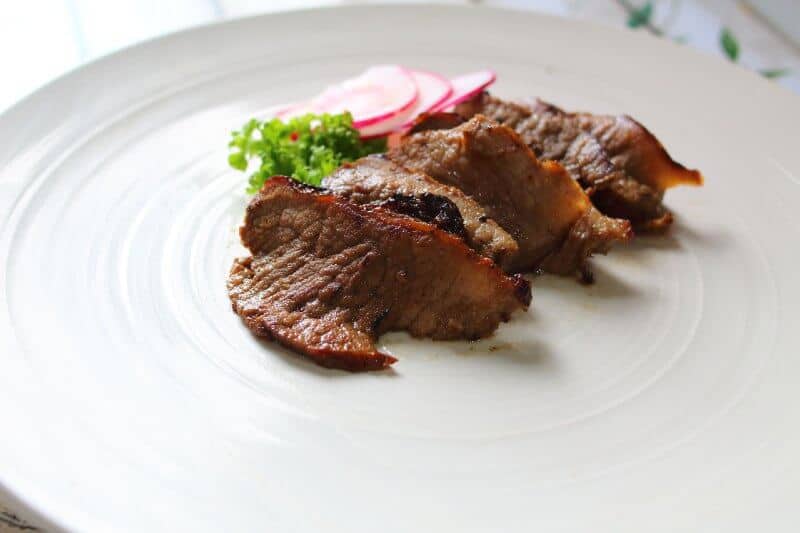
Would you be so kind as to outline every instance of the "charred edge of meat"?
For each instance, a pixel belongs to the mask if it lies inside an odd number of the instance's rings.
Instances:
[[[466,240],[467,236],[462,216],[457,206],[449,198],[425,192],[418,196],[395,194],[389,199],[379,205],[391,210],[435,225],[445,231]]]
[[[424,113],[415,120],[408,134],[418,133],[418,132],[431,130],[450,129],[456,127],[465,122],[464,117],[457,113],[445,112],[435,112],[433,113]]]
[[[659,168],[653,170],[657,174],[656,178],[662,186],[662,190],[679,185],[698,186],[702,186],[704,182],[704,176],[698,169],[690,169],[673,159],[658,138],[645,126],[635,119],[627,115],[623,115],[624,118],[631,121],[636,127],[640,129],[644,137],[641,142],[653,151],[652,160],[645,163],[645,165],[654,164]]]

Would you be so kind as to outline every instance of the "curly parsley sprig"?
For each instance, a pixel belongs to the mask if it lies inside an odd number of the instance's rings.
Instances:
[[[229,165],[238,170],[246,171],[251,161],[257,158],[260,162],[259,168],[250,175],[247,193],[255,194],[272,175],[286,175],[306,184],[319,186],[322,179],[345,162],[373,153],[385,151],[386,143],[384,139],[363,141],[352,123],[352,117],[349,113],[335,114],[310,114],[290,119],[286,122],[276,118],[266,121],[251,119],[239,130],[233,132],[229,147],[231,151],[228,158]]]

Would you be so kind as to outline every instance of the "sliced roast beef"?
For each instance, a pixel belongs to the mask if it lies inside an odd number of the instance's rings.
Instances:
[[[519,248],[515,240],[493,220],[487,214],[485,209],[459,189],[439,182],[424,173],[410,170],[391,161],[385,157],[376,155],[366,157],[352,163],[345,164],[323,180],[323,186],[360,204],[384,204],[393,210],[431,222],[452,233],[463,236],[469,245],[480,254],[490,258],[503,267],[509,267]],[[448,206],[455,206],[456,212],[452,213]]]
[[[406,136],[398,147],[389,152],[389,158],[407,167],[429,175],[440,182],[457,187],[474,199],[505,229],[518,241],[519,251],[510,265],[512,272],[541,269],[558,274],[587,276],[586,260],[592,253],[604,253],[616,241],[627,241],[632,235],[629,221],[608,218],[597,212],[582,189],[559,163],[551,161],[539,162],[531,150],[513,130],[481,115],[477,115],[455,128],[424,130]],[[429,120],[438,121],[434,114]]]
[[[461,239],[431,224],[379,207],[362,206],[322,190],[301,185],[288,178],[273,177],[249,204],[241,234],[242,242],[253,254],[234,263],[227,285],[234,309],[256,335],[273,339],[325,366],[356,371],[382,369],[393,363],[396,359],[375,349],[376,337],[387,331],[404,330],[415,336],[437,339],[475,339],[489,335],[516,310],[526,308],[530,301],[530,286],[521,276],[508,276],[490,260],[475,253]]]
[[[679,185],[701,185],[703,176],[697,171],[687,169],[672,159],[654,135],[638,122],[627,116],[610,116],[585,113],[568,113],[553,105],[537,100],[531,103],[508,102],[484,93],[456,107],[456,112],[467,118],[480,113],[514,129],[531,148],[538,157],[561,162],[590,195],[594,204],[606,215],[630,219],[637,230],[662,231],[672,223],[672,216],[661,202],[665,189]]]

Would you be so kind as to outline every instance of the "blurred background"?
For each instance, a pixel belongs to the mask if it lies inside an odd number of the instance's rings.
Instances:
[[[124,47],[170,32],[231,18],[292,9],[334,5],[378,3],[374,1],[344,0],[35,0],[15,1],[5,0],[0,21],[0,63],[9,67],[0,88],[0,111],[57,76],[84,63]],[[479,10],[483,5],[530,10],[561,16],[591,20],[601,24],[650,33],[737,63],[800,94],[800,0],[448,0],[442,3],[470,5]],[[269,51],[269,40],[265,35],[265,54]]]

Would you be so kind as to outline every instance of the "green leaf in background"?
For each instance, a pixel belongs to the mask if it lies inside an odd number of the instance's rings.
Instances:
[[[685,35],[680,35],[675,37],[674,36],[673,40],[675,43],[683,45],[688,43],[688,37]]]
[[[627,22],[628,27],[635,28],[649,24],[652,17],[653,9],[652,2],[647,1],[644,5],[639,8],[634,8],[629,11],[629,16]]]
[[[761,75],[769,79],[776,79],[784,76],[789,73],[789,69],[765,69],[760,71]]]
[[[733,35],[728,28],[723,28],[720,34],[720,44],[727,57],[734,62],[738,60],[740,48],[737,40]]]

